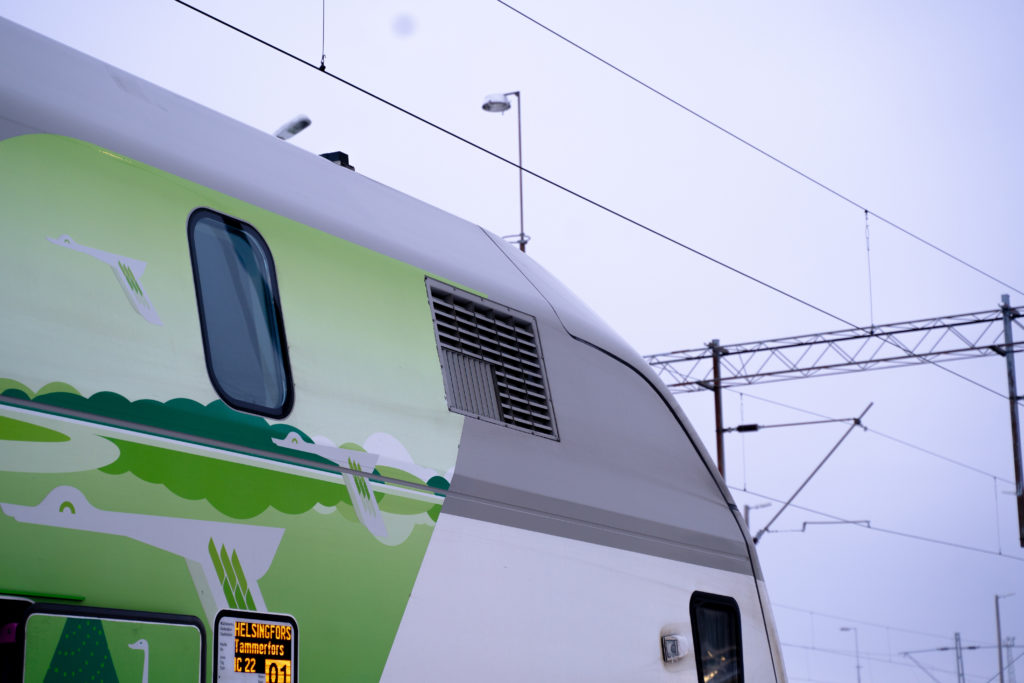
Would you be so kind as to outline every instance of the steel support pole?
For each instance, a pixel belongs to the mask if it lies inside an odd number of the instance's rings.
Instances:
[[[1003,313],[1005,353],[1007,366],[1011,429],[1016,487],[1015,491],[1017,504],[1019,540],[1020,546],[1024,548],[1024,467],[1022,463],[1020,429],[1017,403],[1019,398],[1017,394],[1012,331],[1013,310],[1009,304],[1009,295],[1003,294],[1001,308]]]
[[[861,665],[859,651],[859,641],[858,632],[856,628],[854,628],[855,642],[856,667],[857,679],[857,683],[861,683]]]
[[[724,428],[722,414],[722,405],[720,359],[723,350],[718,339],[713,339],[709,345],[712,351],[713,369],[713,385],[715,409],[717,461],[719,471],[723,479],[725,479]]]
[[[1013,649],[1015,642],[1015,637],[1006,637],[1006,653],[1005,655],[1007,663],[1006,668],[1008,683],[1016,683],[1015,672],[1015,659],[1013,656]]]
[[[997,645],[999,672],[999,682],[1004,683],[1004,670],[1003,655],[1002,651],[1003,647],[1001,630],[1001,626],[999,602],[1000,597],[997,593],[995,597],[995,605],[997,636]]]
[[[861,683],[861,668],[859,650],[859,644],[858,629],[855,627],[841,627],[840,630],[846,632],[850,631],[854,632],[855,642],[856,670],[857,676],[857,683]]]
[[[965,675],[963,661],[961,641],[961,637],[959,632],[955,632],[955,648],[958,683],[965,683]]]

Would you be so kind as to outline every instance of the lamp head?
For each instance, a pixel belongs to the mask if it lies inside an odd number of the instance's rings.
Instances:
[[[482,106],[484,111],[502,113],[510,109],[511,107],[507,94],[492,94],[487,96]]]
[[[311,125],[311,119],[307,116],[303,115],[299,115],[281,126],[274,134],[278,138],[282,140],[287,140],[305,129]]]

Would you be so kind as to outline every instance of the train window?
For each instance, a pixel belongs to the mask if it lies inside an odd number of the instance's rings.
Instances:
[[[721,683],[743,683],[743,674],[740,623],[738,604],[731,598],[698,592],[691,597],[690,611],[699,681]]]
[[[290,410],[293,396],[290,370],[274,266],[268,247],[257,231],[250,225],[206,209],[197,209],[189,217],[188,232],[207,368],[215,389],[226,403],[236,409],[276,418],[284,417]]]
[[[63,604],[33,603],[27,600],[2,599],[0,603],[0,620],[4,621],[0,634],[0,682],[29,681],[84,680],[108,681],[146,680],[151,672],[156,680],[205,682],[206,638],[202,622],[194,616],[97,608]],[[151,649],[155,655],[150,663]]]
[[[447,397],[450,410],[557,440],[557,432],[546,380],[543,357],[533,318],[518,311],[492,303],[469,293],[428,279],[428,285]]]

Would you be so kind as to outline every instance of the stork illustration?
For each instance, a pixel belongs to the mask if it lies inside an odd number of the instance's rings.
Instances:
[[[68,235],[63,235],[58,238],[46,238],[50,243],[65,247],[91,256],[110,266],[129,301],[137,312],[150,323],[157,325],[163,324],[153,305],[142,286],[140,280],[146,268],[145,262],[89,247],[77,243]]]
[[[140,639],[135,642],[128,644],[128,648],[135,650],[142,650],[143,654],[143,671],[141,681],[141,683],[148,683],[149,647],[148,641],[145,639]]]
[[[268,611],[257,582],[270,568],[284,532],[282,528],[111,511],[95,508],[78,489],[65,485],[56,487],[36,506],[0,502],[0,510],[19,522],[127,537],[180,556],[186,560],[201,600],[210,616],[225,608]]]
[[[325,437],[316,437],[318,443],[307,443],[296,432],[291,432],[283,439],[273,439],[273,443],[281,447],[310,453],[324,458],[352,471],[372,473],[379,459],[379,455],[337,447]],[[370,488],[365,477],[343,472],[343,478],[358,519],[377,539],[387,538],[388,532],[376,498]]]

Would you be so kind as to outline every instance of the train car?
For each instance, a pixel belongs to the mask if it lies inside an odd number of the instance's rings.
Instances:
[[[486,230],[11,23],[0,22],[0,358],[0,680],[28,682],[73,681],[267,683],[358,681],[785,681],[785,676],[763,581],[749,533],[692,427],[643,360],[537,263]]]

